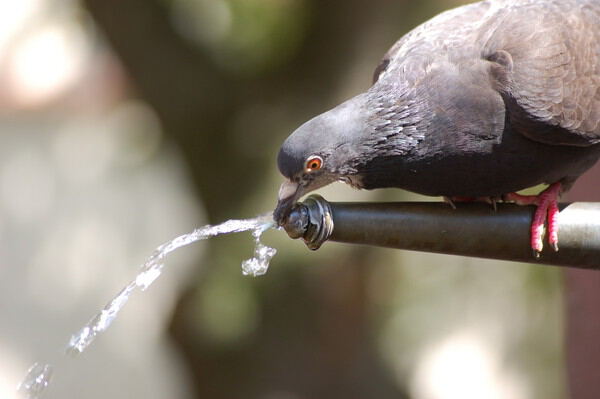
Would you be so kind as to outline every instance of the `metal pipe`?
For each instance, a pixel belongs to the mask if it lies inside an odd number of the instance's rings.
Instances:
[[[547,244],[539,259],[535,258],[530,247],[530,225],[535,207],[505,203],[497,204],[496,212],[490,205],[482,203],[457,203],[454,210],[447,203],[424,202],[371,203],[331,203],[317,195],[311,195],[304,202],[296,204],[283,227],[291,238],[302,238],[310,249],[316,250],[326,241],[332,241],[476,257],[592,269],[600,269],[600,203],[560,203],[559,228],[559,251],[555,252]]]

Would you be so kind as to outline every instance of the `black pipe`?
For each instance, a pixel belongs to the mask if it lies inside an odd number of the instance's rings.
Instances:
[[[559,243],[560,251],[556,252],[546,244],[539,258],[534,257],[530,244],[530,225],[535,207],[503,203],[497,204],[497,210],[485,203],[457,203],[454,210],[449,204],[433,202],[367,203],[331,203],[314,194],[295,206],[283,227],[292,238],[303,238],[308,248],[317,249],[326,241],[332,241],[458,255],[591,269],[600,269],[600,203],[566,203],[560,205],[559,228]]]

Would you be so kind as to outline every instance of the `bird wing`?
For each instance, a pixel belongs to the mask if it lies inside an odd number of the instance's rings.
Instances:
[[[492,83],[504,98],[512,127],[531,139],[544,143],[586,146],[600,142],[600,0],[490,0],[459,7],[442,13],[414,29],[396,42],[383,58],[374,73],[374,81],[400,79],[411,83],[423,77],[429,65],[442,58],[453,59],[458,68],[469,70],[468,54],[491,62]]]
[[[492,73],[506,102],[512,125],[521,133],[534,140],[551,144],[588,146],[600,142],[600,0],[558,0],[554,1],[518,1],[504,14],[500,13],[495,16],[502,19],[484,44],[484,57],[493,62]]]

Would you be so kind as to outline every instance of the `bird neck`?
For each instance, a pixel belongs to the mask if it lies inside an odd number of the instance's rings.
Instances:
[[[377,163],[378,159],[402,157],[411,153],[426,136],[431,117],[431,112],[427,112],[427,105],[423,98],[416,95],[415,91],[401,85],[383,85],[375,84],[367,93],[367,103],[366,108],[369,114],[366,124],[366,133],[363,137],[360,150],[363,159],[357,159],[356,170],[369,164]]]

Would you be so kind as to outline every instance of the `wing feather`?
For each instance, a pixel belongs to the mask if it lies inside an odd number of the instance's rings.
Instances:
[[[417,86],[430,67],[440,61],[461,68],[468,74],[475,60],[486,59],[492,64],[491,73],[497,88],[506,98],[508,112],[516,129],[533,140],[549,143],[585,146],[600,143],[600,0],[489,0],[457,8],[443,13],[419,26],[399,40],[386,54],[375,72],[374,81],[384,79],[389,81],[402,80],[413,86]]]
[[[505,21],[485,45],[484,52],[506,51],[511,56],[512,66],[506,70],[504,92],[513,99],[517,107],[511,114],[519,121],[518,125],[523,126],[522,133],[535,140],[555,144],[591,145],[600,142],[600,2],[596,0],[562,1],[516,1],[510,18]]]

